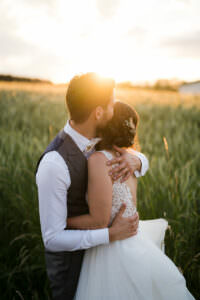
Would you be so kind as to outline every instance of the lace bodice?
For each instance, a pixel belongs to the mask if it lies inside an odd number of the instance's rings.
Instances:
[[[122,204],[122,203],[126,203],[126,209],[123,215],[125,217],[133,216],[136,210],[135,206],[132,199],[132,195],[129,187],[126,183],[126,182],[121,183],[120,178],[113,183],[112,203],[112,207],[110,223],[111,223],[113,219],[119,210]],[[113,156],[110,152],[103,150],[98,152],[102,152],[109,160],[113,158]],[[113,168],[117,165],[115,164],[111,167]]]

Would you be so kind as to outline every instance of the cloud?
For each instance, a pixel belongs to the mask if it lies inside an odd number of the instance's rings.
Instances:
[[[137,27],[139,26],[135,27],[134,27],[128,30],[127,35],[132,36],[139,36],[144,35],[142,36],[146,35],[147,31],[147,30],[141,27]]]
[[[33,44],[24,39],[15,32],[15,26],[11,26],[6,29],[0,32],[0,59],[1,63],[0,68],[0,73],[18,75],[24,76],[39,77],[46,79],[54,80],[55,77],[60,78],[63,74],[67,73],[66,66],[66,60],[49,50],[47,51],[38,45]]]
[[[24,43],[21,41],[17,44],[15,44],[15,51],[11,52],[7,55],[1,52],[0,55],[1,64],[0,73],[8,74],[14,74],[22,76],[40,77],[46,79],[54,80],[56,78],[62,80],[62,78],[65,78],[65,73],[67,76],[67,67],[68,63],[67,60],[53,53],[46,52],[42,49],[32,48],[32,45]],[[32,52],[35,51],[33,56]]]
[[[1,43],[0,52],[0,59],[4,59],[6,57],[10,55],[21,56],[26,55],[28,52],[36,50],[35,46],[32,45],[23,40],[22,38],[15,35],[14,33],[10,32],[0,32],[0,45]]]
[[[171,54],[176,56],[179,57],[188,57],[193,58],[200,59],[200,30],[198,30],[194,32],[185,33],[181,35],[165,39],[166,40],[162,41],[160,45],[170,51]]]
[[[103,18],[109,18],[113,16],[116,12],[119,6],[120,2],[120,0],[97,0],[96,2],[96,6],[100,14]]]
[[[144,28],[137,26],[131,28],[124,34],[124,38],[125,37],[132,40],[133,39],[138,41],[136,42],[140,44],[143,43],[148,34],[148,31]]]
[[[149,76],[158,72],[155,68],[156,63],[161,69],[161,63],[167,61],[165,67],[172,75],[177,71],[184,72],[180,67],[186,63],[185,73],[193,76],[194,72],[198,73],[197,63],[200,63],[200,43],[199,16],[200,0],[176,0],[169,3],[164,0],[137,1],[129,0],[98,0],[94,1],[88,0],[43,0],[16,0],[0,0],[0,72],[29,76],[41,77],[57,81],[62,80],[69,74],[93,67],[103,71],[116,68],[116,76],[122,73],[126,76],[134,76],[134,68],[136,64],[141,72],[141,78],[148,76],[145,70],[141,69],[141,63],[145,62],[147,66],[150,61]],[[133,71],[128,71],[131,60],[133,64]]]
[[[47,0],[43,1],[39,0],[34,0],[30,1],[24,0],[18,0],[18,5],[20,4],[23,9],[30,9],[37,10],[41,12],[42,11],[52,17],[56,17],[57,15],[57,9],[59,5],[59,1],[51,0]]]

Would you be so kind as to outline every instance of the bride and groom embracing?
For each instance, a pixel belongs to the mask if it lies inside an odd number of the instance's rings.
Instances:
[[[52,293],[53,300],[130,300],[188,300],[194,298],[187,289],[185,279],[176,266],[165,254],[161,243],[164,239],[167,222],[163,219],[140,221],[136,206],[137,177],[143,176],[148,169],[148,159],[141,153],[133,149],[139,117],[136,111],[128,105],[120,102],[114,102],[114,81],[107,78],[100,78],[94,73],[87,73],[73,78],[69,83],[66,98],[70,119],[65,126],[48,146],[40,158],[37,165],[36,181],[38,189],[40,220],[42,236],[44,244],[46,267]]]

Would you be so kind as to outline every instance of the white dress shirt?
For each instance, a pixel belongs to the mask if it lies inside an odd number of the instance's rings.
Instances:
[[[69,171],[66,163],[60,154],[56,151],[50,151],[44,155],[40,163],[36,176],[36,182],[38,189],[39,209],[41,229],[43,241],[46,249],[53,252],[62,251],[73,251],[81,249],[85,249],[99,245],[109,243],[109,233],[108,228],[91,230],[65,230],[67,217],[67,193],[71,183]],[[86,148],[90,141],[90,140],[80,134],[69,125],[69,120],[63,129],[67,134],[71,136],[74,141],[82,152]],[[135,171],[135,177],[143,176],[149,168],[148,160],[144,154],[133,150],[140,159],[142,163],[141,172]]]

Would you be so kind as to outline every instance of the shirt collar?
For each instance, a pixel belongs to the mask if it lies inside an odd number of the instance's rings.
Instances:
[[[71,126],[69,122],[69,120],[68,120],[64,128],[64,132],[71,136],[71,137],[77,145],[82,152],[84,151],[84,150],[90,142],[90,140],[84,136],[82,135],[74,129]]]

